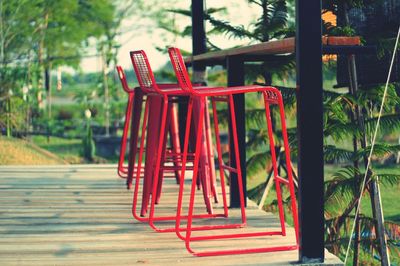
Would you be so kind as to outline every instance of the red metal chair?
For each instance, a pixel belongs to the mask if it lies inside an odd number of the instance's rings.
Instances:
[[[132,164],[133,172],[136,172],[136,168],[135,164],[136,154],[138,151],[137,147],[139,128],[140,118],[142,109],[143,97],[142,93],[139,88],[131,89],[128,85],[125,74],[121,66],[116,66],[118,75],[124,91],[128,93],[128,100],[125,115],[123,134],[121,138],[120,155],[118,165],[118,175],[123,178],[127,178],[127,188],[131,190],[132,184],[133,174],[129,172],[129,164]],[[170,117],[171,121],[169,131],[171,142],[171,149],[167,150],[168,154],[168,158],[173,157],[175,153],[180,153],[180,144],[178,136],[179,135],[178,128],[177,113],[173,105],[172,108]],[[124,165],[125,159],[127,142],[130,125],[130,123],[133,117],[133,124],[131,127],[131,143],[133,144],[130,148],[132,151],[130,160],[128,165]],[[179,171],[175,169],[175,177],[177,182],[179,182]],[[181,165],[176,160],[172,160],[175,166],[179,167]],[[132,111],[133,107],[135,110],[132,117]],[[141,173],[145,172],[142,169]]]
[[[123,164],[125,163],[126,148],[130,123],[132,112],[133,103],[134,97],[134,89],[129,88],[126,79],[125,74],[121,66],[116,66],[116,67],[120,81],[124,90],[128,95],[128,99],[126,108],[124,126],[123,130],[123,134],[121,138],[120,155],[118,165],[118,175],[122,178],[128,178],[128,165]],[[129,190],[132,183],[129,181],[126,182]]]
[[[206,256],[223,255],[292,250],[298,248],[298,240],[297,236],[298,226],[297,208],[292,173],[288,170],[288,179],[284,179],[278,175],[273,132],[270,111],[270,105],[276,105],[279,107],[283,138],[285,150],[287,169],[291,169],[290,154],[285,121],[283,101],[280,93],[275,87],[249,86],[242,86],[226,88],[223,87],[195,89],[192,85],[179,49],[170,47],[169,52],[170,58],[180,87],[191,95],[186,125],[181,178],[185,178],[185,171],[188,146],[188,135],[191,126],[190,124],[193,106],[193,102],[200,102],[199,118],[197,124],[197,136],[194,157],[193,174],[186,228],[181,228],[182,206],[182,200],[184,188],[183,182],[181,182],[177,209],[176,229],[175,231],[179,238],[184,239],[187,250],[191,253],[198,256]],[[194,209],[194,202],[196,190],[196,184],[200,152],[200,146],[203,139],[201,135],[202,121],[206,108],[206,97],[210,97],[212,102],[216,139],[221,181],[223,180],[224,169],[238,174],[238,184],[240,196],[241,227],[246,226],[246,218],[240,164],[235,168],[229,165],[225,165],[222,160],[216,104],[217,101],[227,102],[229,106],[232,131],[234,146],[234,154],[236,162],[240,162],[235,115],[235,111],[233,99],[233,94],[248,93],[250,92],[259,92],[263,94],[264,100],[269,139],[277,196],[281,229],[280,231],[263,231],[247,233],[241,232],[233,234],[228,234],[192,236],[192,232],[199,229],[193,227]],[[294,225],[296,233],[296,243],[292,245],[287,245],[271,247],[242,248],[222,250],[200,251],[194,250],[191,245],[192,241],[200,241],[222,239],[231,239],[249,237],[255,237],[275,235],[286,235],[285,223],[281,189],[280,184],[288,185],[289,189]],[[203,228],[209,230],[229,227],[229,225],[208,225]],[[180,232],[186,231],[185,236]]]
[[[165,85],[156,83],[154,76],[144,51],[135,51],[130,53],[135,72],[142,91],[146,94],[147,98],[142,129],[142,136],[140,146],[132,211],[136,219],[143,221],[148,221],[151,227],[155,230],[161,232],[170,232],[175,230],[175,227],[167,228],[160,228],[154,222],[159,221],[176,220],[175,213],[170,215],[155,217],[155,206],[158,201],[161,194],[161,190],[163,171],[167,169],[181,170],[181,166],[168,166],[164,164],[166,139],[166,130],[169,126],[170,120],[168,115],[171,109],[171,106],[183,96],[188,96],[188,93],[180,89],[177,84],[171,84]],[[212,212],[212,205],[210,200],[214,195],[210,188],[209,190],[211,180],[209,170],[205,168],[200,179],[203,190],[207,213],[195,217],[202,218],[216,217]],[[145,176],[143,182],[142,205],[140,217],[136,214],[136,207],[138,203],[137,194],[139,187],[139,177],[142,164],[145,135],[146,137],[146,143]],[[146,213],[151,195],[150,210],[149,218],[144,218]],[[176,153],[174,159],[181,163],[182,154]],[[214,160],[206,155],[208,161]],[[148,112],[151,108],[151,113]]]

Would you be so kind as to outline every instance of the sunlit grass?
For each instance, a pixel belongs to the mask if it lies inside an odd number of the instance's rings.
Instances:
[[[0,165],[45,165],[64,164],[67,163],[56,155],[42,149],[35,145],[24,140],[4,137],[0,136]]]

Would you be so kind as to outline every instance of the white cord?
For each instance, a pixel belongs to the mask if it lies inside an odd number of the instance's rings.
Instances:
[[[344,264],[346,265],[352,240],[352,236],[354,232],[355,228],[356,221],[359,214],[359,209],[361,204],[361,200],[363,195],[363,192],[365,188],[367,175],[368,175],[368,170],[370,167],[371,159],[373,152],[379,126],[381,117],[382,115],[384,104],[391,75],[392,70],[394,62],[400,35],[400,25],[399,27],[393,53],[390,66],[388,75],[382,100],[376,126],[372,140],[371,147],[365,172],[364,177],[362,183],[360,195],[358,201],[355,215],[349,241],[347,248],[346,253]]]

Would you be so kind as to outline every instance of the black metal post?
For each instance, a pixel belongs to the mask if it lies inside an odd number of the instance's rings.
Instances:
[[[204,4],[203,0],[191,0],[192,24],[192,54],[196,55],[204,53],[207,51],[206,44],[206,39],[204,23]],[[187,107],[187,101],[181,101],[178,105],[179,107],[178,111],[179,129],[180,141],[183,145],[184,139],[184,134],[186,125]],[[192,82],[201,83],[205,82],[205,72],[206,68],[204,64],[200,64],[197,62],[192,62],[193,70],[193,78]]]
[[[206,42],[206,37],[204,23],[204,4],[203,0],[192,0],[192,55],[196,55],[204,53],[207,51]],[[205,71],[205,66],[197,62],[193,62],[193,71]],[[195,82],[199,82],[196,79]]]
[[[243,184],[243,189],[244,193],[245,203],[247,205],[246,199],[247,197],[246,186],[247,188],[246,175],[246,147],[245,138],[246,134],[245,121],[245,98],[244,94],[238,94],[234,96],[235,113],[236,117],[237,130],[239,146],[240,158],[240,164],[242,172]],[[227,70],[228,86],[237,86],[244,85],[244,62],[242,58],[238,57],[228,57],[227,62]],[[238,185],[237,180],[237,174],[231,172],[230,185],[230,207],[235,208],[240,207],[240,202]],[[232,163],[233,167],[236,167],[236,163],[235,157],[233,152],[231,152],[230,162]],[[234,149],[233,142],[232,138],[230,138],[230,150],[233,151]]]
[[[319,262],[324,262],[324,206],[323,201],[324,192],[323,129],[322,79],[321,6],[321,0],[310,0],[306,1],[296,0],[296,50],[297,72],[297,121],[299,158],[298,159],[299,181],[299,210],[300,232],[300,245],[299,258],[302,263]]]

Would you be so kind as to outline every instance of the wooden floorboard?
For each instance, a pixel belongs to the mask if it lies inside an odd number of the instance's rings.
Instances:
[[[132,192],[125,189],[125,181],[117,177],[114,165],[87,166],[22,166],[0,166],[0,265],[130,265],[135,264],[162,265],[290,265],[297,260],[297,251],[199,258],[193,256],[186,251],[184,244],[174,233],[157,233],[151,230],[146,223],[141,223],[133,219],[131,213]],[[195,243],[192,247],[203,250],[238,247],[247,248],[253,247],[295,244],[294,229],[288,228],[288,237],[276,236],[228,240],[206,241]],[[271,214],[260,211],[253,207],[249,207],[247,213],[249,226],[243,229],[203,232],[195,232],[194,235],[217,234],[224,232],[236,233],[263,230],[279,230],[279,220]],[[164,193],[157,213],[173,213],[176,202],[177,185],[173,179],[166,179],[163,189]],[[221,224],[239,221],[239,211],[231,210],[231,220],[221,218],[209,220],[196,221],[196,224]],[[160,227],[173,226],[173,221],[159,224]],[[329,260],[334,264],[339,261],[329,255]],[[195,212],[202,212],[204,208],[199,206]],[[221,211],[220,204],[216,206],[216,212]]]

